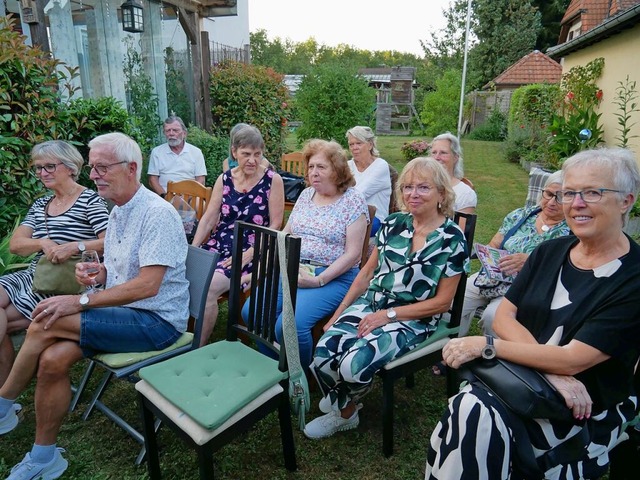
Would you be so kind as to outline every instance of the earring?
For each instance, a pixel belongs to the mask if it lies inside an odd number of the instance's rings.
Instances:
[[[438,210],[441,210],[442,206],[440,202],[439,201],[437,206]]]

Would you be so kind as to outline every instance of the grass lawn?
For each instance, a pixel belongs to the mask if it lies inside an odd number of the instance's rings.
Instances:
[[[425,371],[417,375],[415,389],[409,390],[400,382],[396,387],[395,454],[387,460],[381,453],[381,393],[379,381],[365,400],[358,429],[338,434],[331,438],[319,441],[307,440],[299,430],[295,432],[298,471],[290,474],[284,469],[281,451],[277,418],[273,414],[253,429],[219,451],[214,458],[217,479],[234,479],[419,479],[424,477],[424,468],[429,437],[446,404],[444,380]],[[86,397],[74,412],[67,417],[59,437],[58,445],[65,448],[69,467],[63,479],[148,479],[145,465],[135,466],[134,461],[139,451],[139,445],[97,411],[85,422],[80,419],[86,404]],[[463,142],[466,175],[474,184],[479,198],[476,240],[486,243],[498,228],[505,214],[524,203],[528,176],[519,166],[504,160],[499,143],[467,141]],[[22,423],[17,429],[0,440],[0,477],[4,478],[15,463],[21,460],[33,442],[35,419],[32,386],[19,400],[24,406]],[[172,433],[163,428],[160,435],[161,463],[165,479],[198,479],[195,455]],[[125,382],[114,382],[105,396],[105,402],[136,424],[138,411],[133,386]],[[381,156],[389,161],[400,171],[405,163],[400,153],[401,144],[414,138],[406,137],[381,137],[379,141]],[[222,308],[214,334],[218,339],[224,335],[226,309]],[[312,393],[312,407],[309,418],[317,416],[318,391]],[[78,380],[84,366],[83,362],[74,369],[74,380]]]

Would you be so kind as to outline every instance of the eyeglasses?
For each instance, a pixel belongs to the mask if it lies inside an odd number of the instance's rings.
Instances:
[[[33,171],[37,174],[41,174],[42,170],[44,170],[48,173],[54,173],[56,170],[57,166],[61,164],[61,162],[59,163],[54,163],[43,165],[34,165],[33,167]]]
[[[116,165],[124,164],[125,163],[130,163],[126,161],[122,161],[120,162],[119,162],[107,165],[100,165],[102,164],[94,165],[88,165],[85,167],[89,170],[89,174],[94,168],[99,176],[103,176],[107,174],[109,169],[110,168]]]
[[[432,189],[433,188],[427,185],[403,185],[402,188],[402,192],[405,194],[409,194],[413,193],[414,189],[420,195],[425,195],[429,193]]]
[[[557,202],[558,200],[556,196],[556,193],[560,193],[558,192],[554,192],[550,190],[543,190],[542,193],[543,198],[547,199],[548,200],[556,199]]]
[[[605,192],[609,192],[620,193],[620,191],[606,188],[600,188],[598,189],[591,189],[580,191],[563,190],[556,192],[555,196],[558,203],[569,204],[573,202],[576,196],[580,196],[585,203],[595,203],[600,201]]]

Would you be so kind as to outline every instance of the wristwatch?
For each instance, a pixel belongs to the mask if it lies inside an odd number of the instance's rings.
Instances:
[[[80,303],[82,310],[86,309],[89,304],[90,298],[89,300],[89,296],[87,293],[83,293],[80,298],[79,301],[79,305]]]
[[[494,359],[496,356],[496,350],[494,344],[494,339],[492,335],[486,335],[487,344],[485,346],[482,350],[482,358],[488,360]]]
[[[83,253],[86,249],[86,248],[85,244],[81,241],[79,241],[77,247],[80,253]]]
[[[397,315],[396,311],[392,308],[390,308],[386,310],[386,315],[389,320],[390,324],[392,322],[396,322],[397,320]]]

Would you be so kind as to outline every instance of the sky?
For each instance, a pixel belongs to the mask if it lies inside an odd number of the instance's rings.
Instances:
[[[430,31],[441,29],[444,25],[442,10],[448,6],[450,0],[354,0],[249,0],[249,28],[252,33],[261,28],[266,30],[270,41],[276,37],[301,42],[313,37],[318,43],[333,47],[339,44],[346,44],[364,50],[393,50],[423,56],[424,52],[419,41],[428,39]]]

